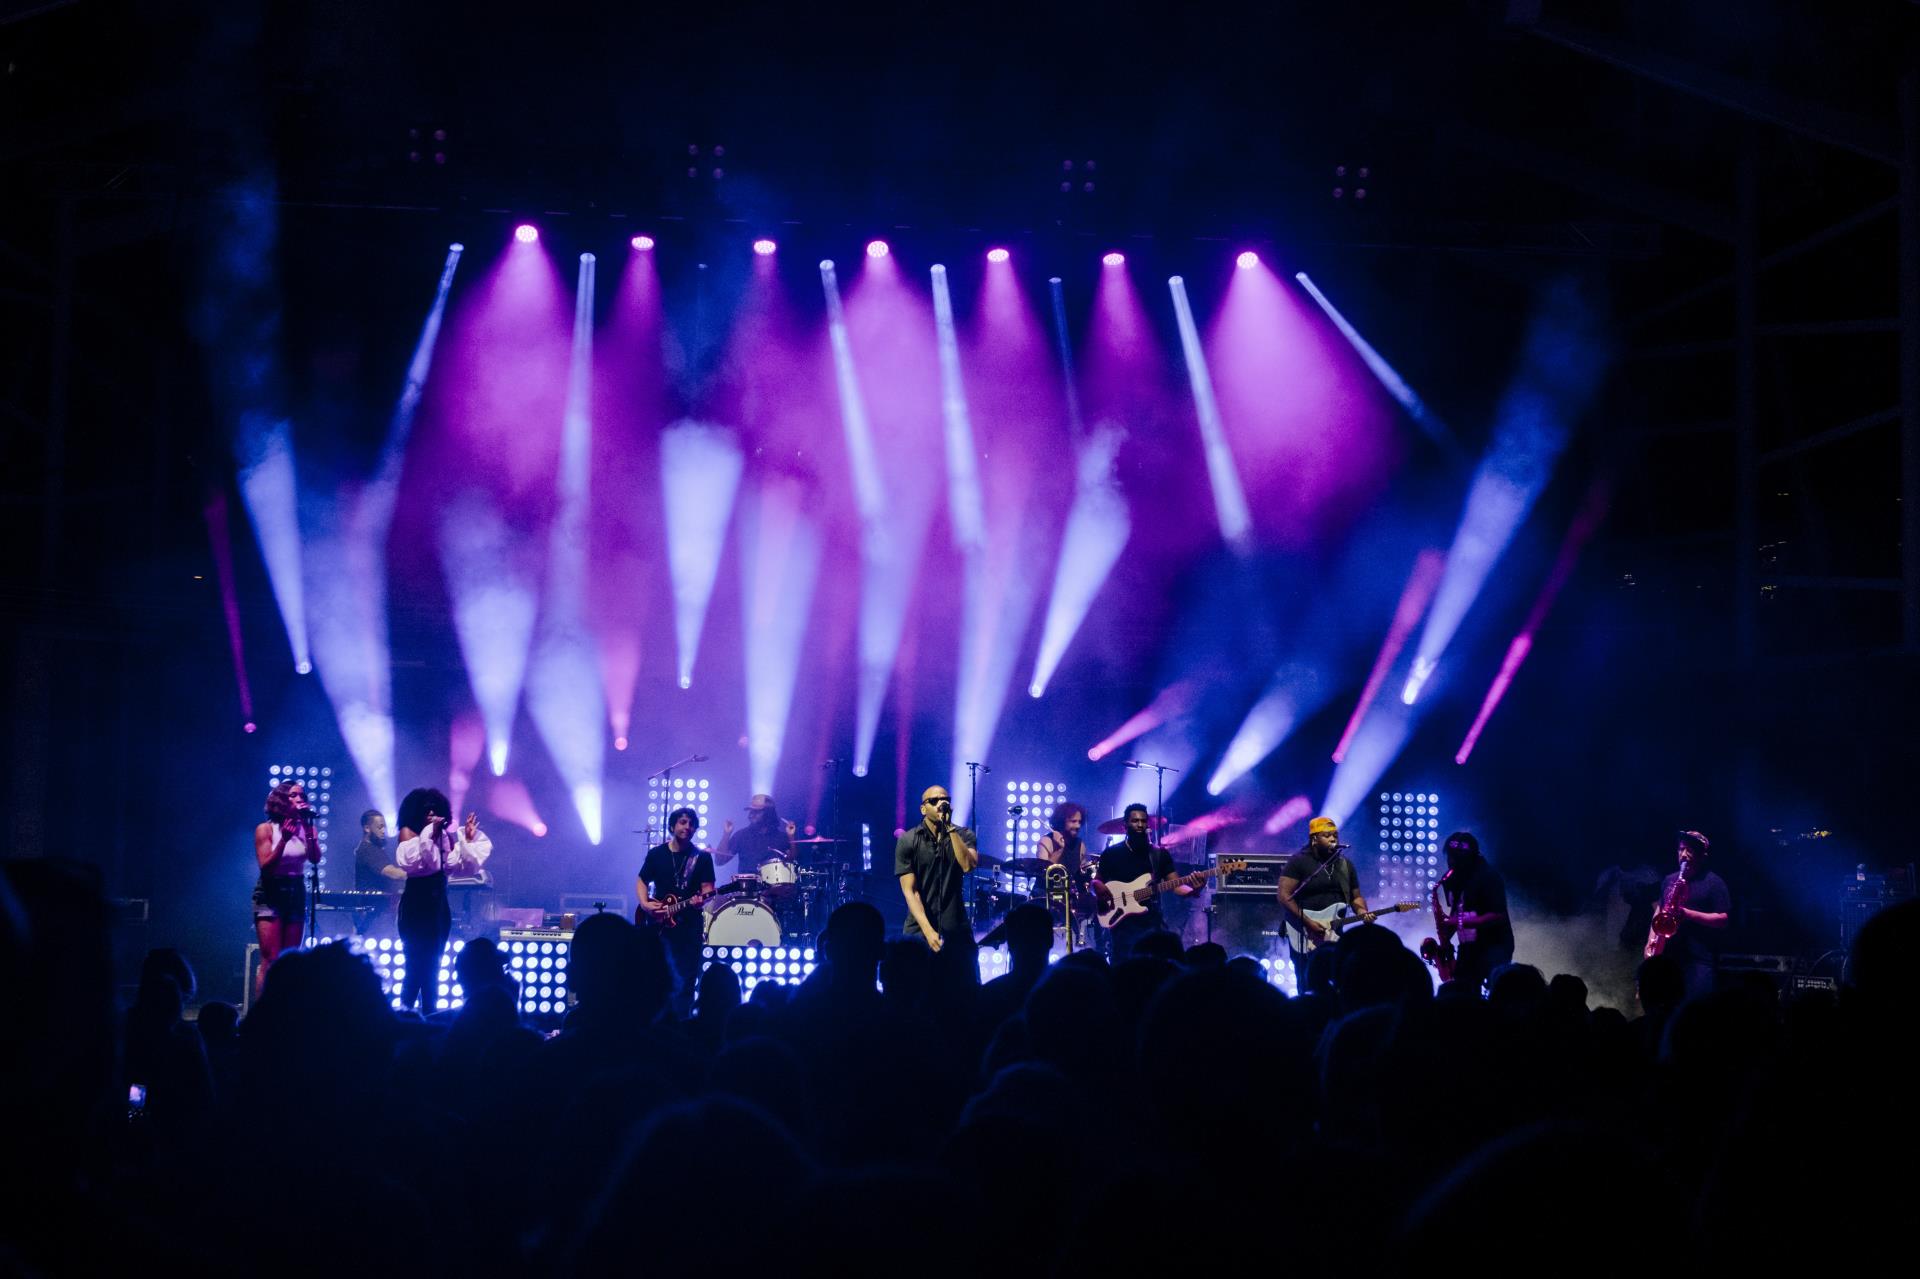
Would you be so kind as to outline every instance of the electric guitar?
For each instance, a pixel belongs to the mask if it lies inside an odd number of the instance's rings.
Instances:
[[[1155,882],[1150,873],[1122,883],[1108,884],[1096,879],[1092,881],[1095,916],[1101,926],[1110,929],[1125,918],[1144,913],[1148,902],[1156,893],[1170,891],[1180,885],[1197,886],[1213,876],[1233,873],[1246,869],[1248,863],[1243,860],[1221,862],[1212,868]]]
[[[678,922],[677,916],[684,910],[698,907],[723,895],[744,891],[749,885],[738,881],[731,881],[703,897],[698,895],[683,899],[671,894],[660,900],[665,909],[663,914],[650,913],[644,907],[636,906],[633,923],[650,925],[663,931],[676,927]]]
[[[1363,917],[1357,913],[1347,913],[1352,909],[1344,903],[1323,908],[1303,911],[1306,918],[1321,923],[1327,931],[1327,936],[1316,937],[1290,915],[1284,922],[1288,942],[1293,954],[1307,954],[1321,946],[1337,941],[1340,933],[1350,926],[1364,922]],[[1376,916],[1422,909],[1419,902],[1400,902],[1371,909]]]

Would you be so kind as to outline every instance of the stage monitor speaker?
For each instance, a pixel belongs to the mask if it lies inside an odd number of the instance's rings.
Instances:
[[[1278,953],[1275,946],[1280,945],[1280,906],[1272,897],[1236,896],[1216,894],[1213,901],[1211,940],[1225,947],[1230,957],[1248,955],[1257,959],[1270,957]]]

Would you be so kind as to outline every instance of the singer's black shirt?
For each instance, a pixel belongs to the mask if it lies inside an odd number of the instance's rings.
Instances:
[[[951,841],[947,835],[933,835],[922,822],[902,835],[896,844],[895,863],[896,878],[912,874],[928,920],[943,937],[950,939],[963,934],[971,936],[965,909],[964,890],[966,874],[953,855]],[[975,835],[971,829],[957,828],[963,844],[978,847]],[[908,935],[919,936],[921,931],[910,911],[904,928]]]
[[[1357,872],[1352,862],[1343,855],[1336,854],[1331,864],[1325,866],[1309,851],[1303,850],[1292,855],[1283,868],[1281,877],[1299,881],[1293,899],[1304,910],[1320,910],[1332,906],[1350,903],[1358,891]]]

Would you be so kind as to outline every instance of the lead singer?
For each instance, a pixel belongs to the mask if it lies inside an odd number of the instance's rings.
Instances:
[[[452,805],[446,795],[433,788],[418,788],[403,798],[398,815],[399,839],[395,858],[407,877],[398,910],[397,930],[403,944],[405,973],[400,985],[401,1008],[412,1008],[425,991],[424,1013],[434,1012],[440,962],[451,928],[451,918],[447,895],[448,872],[476,873],[492,852],[491,840],[477,828],[477,814],[470,813],[458,831],[450,830]]]
[[[964,906],[964,877],[978,865],[977,841],[973,830],[952,825],[952,804],[945,787],[931,786],[922,795],[920,824],[902,834],[896,845],[895,870],[908,910],[905,934],[923,939],[936,955],[948,954],[950,963],[973,964],[974,939]]]

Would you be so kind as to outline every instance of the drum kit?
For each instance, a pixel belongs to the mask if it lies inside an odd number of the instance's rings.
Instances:
[[[843,900],[845,878],[837,847],[845,841],[824,837],[795,839],[788,854],[775,853],[761,860],[752,871],[734,875],[734,883],[746,883],[745,890],[708,902],[704,912],[704,944],[713,947],[792,944],[797,936],[816,937],[824,927],[827,917]]]

